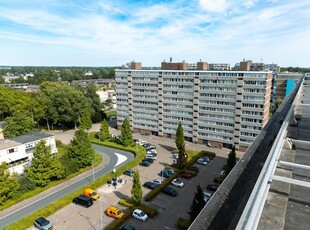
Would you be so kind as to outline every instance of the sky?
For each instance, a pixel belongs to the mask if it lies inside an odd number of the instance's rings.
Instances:
[[[45,66],[120,66],[131,61],[142,62],[142,66],[159,66],[162,61],[169,61],[171,56],[174,62],[185,61],[189,63],[195,63],[200,60],[212,63],[228,63],[232,65],[244,59],[256,62],[275,63],[283,67],[295,66],[302,67],[310,67],[310,0],[304,0],[0,0],[0,65]]]

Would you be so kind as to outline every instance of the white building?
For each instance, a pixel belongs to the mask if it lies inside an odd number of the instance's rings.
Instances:
[[[29,164],[33,156],[33,151],[37,143],[41,140],[46,140],[46,145],[50,145],[52,154],[58,153],[56,146],[55,137],[49,134],[40,132],[34,132],[32,133],[16,137],[9,139],[0,139],[0,163],[5,162],[9,165],[9,169],[11,173],[15,172],[19,174],[22,174],[24,170],[24,166]]]

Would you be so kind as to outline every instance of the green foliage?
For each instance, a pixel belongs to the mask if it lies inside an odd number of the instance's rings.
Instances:
[[[67,152],[63,155],[68,155],[64,157],[67,157],[73,165],[78,165],[80,169],[81,168],[84,168],[92,164],[92,161],[95,155],[95,152],[88,137],[88,133],[81,129],[80,129],[76,131],[74,136],[70,143],[67,147]]]
[[[103,107],[100,101],[100,97],[99,96],[96,92],[96,86],[93,84],[88,84],[85,90],[85,96],[89,99],[90,99],[92,109],[97,113],[101,111]]]
[[[205,205],[204,197],[203,192],[200,185],[196,186],[197,190],[195,193],[192,203],[191,208],[189,213],[191,222],[192,221],[195,220],[195,219],[201,211]]]
[[[104,119],[101,123],[100,131],[99,136],[99,140],[102,141],[106,140],[110,138],[111,138],[111,136],[109,132],[109,126],[107,121],[105,120]]]
[[[82,113],[80,120],[80,128],[84,130],[89,130],[92,126],[91,114],[90,113],[88,110],[84,110]]]
[[[186,230],[190,227],[191,223],[192,222],[188,219],[184,217],[180,217],[179,219],[178,217],[177,223],[177,227],[182,230]]]
[[[133,144],[133,138],[131,129],[130,124],[128,119],[126,118],[123,122],[122,126],[120,139],[122,144],[125,146],[129,146]]]
[[[4,84],[5,83],[5,79],[1,76],[0,77],[0,84]]]
[[[131,197],[134,204],[136,205],[140,204],[140,203],[142,199],[143,193],[141,184],[140,177],[138,170],[134,170],[133,179],[133,185],[131,191]]]
[[[37,144],[33,152],[33,156],[31,164],[31,167],[25,167],[25,177],[36,184],[37,186],[42,187],[48,185],[50,181],[62,179],[64,176],[64,170],[58,158],[58,154],[51,155],[51,147],[46,145],[45,140],[40,140]]]
[[[177,161],[177,166],[180,170],[181,169],[185,168],[186,164],[187,166],[188,156],[185,150],[185,146],[184,146],[180,148],[179,151]]]
[[[158,213],[157,209],[151,207],[143,204],[141,204],[136,207],[137,208],[143,210],[150,218],[154,218]]]
[[[8,164],[7,166],[6,162],[2,162],[0,165],[0,205],[3,205],[5,201],[13,197],[14,197],[17,192],[19,188],[19,184],[17,179],[17,175],[15,174],[11,175],[9,169]]]
[[[4,120],[3,125],[3,134],[5,138],[9,138],[26,134],[30,133],[34,128],[35,124],[35,123],[32,118],[27,116],[20,113],[16,114],[11,117],[8,117]]]
[[[201,154],[204,156],[208,156],[214,158],[216,157],[216,154],[214,152],[210,152],[205,150],[201,150],[200,153]]]
[[[180,122],[179,121],[176,133],[176,141],[175,139],[176,146],[179,151],[182,149],[180,148],[184,148],[185,144],[184,131],[183,133],[182,123]]]
[[[126,199],[120,199],[118,203],[119,204],[124,206],[128,208],[132,207],[134,204],[132,204],[132,202]]]
[[[219,184],[220,184],[224,181],[225,177],[221,176],[217,176],[213,178],[213,182]]]
[[[228,156],[227,163],[226,167],[225,168],[226,175],[228,175],[232,169],[233,169],[236,164],[236,155],[235,146],[233,146],[231,151]]]
[[[34,190],[36,187],[36,186],[35,182],[32,181],[28,178],[24,176],[19,179],[20,188],[19,189],[21,193],[23,193]]]

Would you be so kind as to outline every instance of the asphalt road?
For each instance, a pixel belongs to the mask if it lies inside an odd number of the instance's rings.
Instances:
[[[89,183],[93,180],[93,174],[89,173],[87,176],[71,184],[64,182],[64,186],[60,189],[27,205],[10,213],[7,215],[0,218],[0,229],[13,223],[35,211],[36,211],[61,198],[83,186]],[[97,145],[93,145],[94,149],[100,154],[105,155],[109,160],[104,168],[100,169],[95,172],[95,178],[100,177],[110,172],[115,168],[119,167],[134,159],[134,154],[127,152]],[[115,153],[117,153],[127,157],[127,160],[115,167],[118,159]]]

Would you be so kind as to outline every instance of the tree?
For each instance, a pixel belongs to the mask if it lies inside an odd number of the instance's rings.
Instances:
[[[225,169],[225,173],[227,176],[234,167],[236,163],[236,157],[235,146],[233,146],[231,151],[228,156],[227,163]]]
[[[133,177],[133,185],[131,190],[131,194],[132,200],[135,205],[139,205],[142,199],[143,193],[141,184],[140,177],[138,170],[134,170]]]
[[[85,96],[91,100],[91,106],[96,113],[100,112],[102,109],[102,103],[100,102],[100,98],[96,91],[97,90],[95,85],[93,84],[88,84],[85,91]]]
[[[100,131],[99,136],[99,140],[102,141],[103,141],[110,138],[111,136],[109,132],[109,126],[107,121],[105,120],[104,119],[101,123]]]
[[[84,110],[82,113],[82,115],[80,119],[80,128],[84,130],[87,130],[88,131],[92,126],[91,114],[90,113],[88,110]]]
[[[2,162],[0,165],[0,205],[3,205],[5,201],[13,197],[17,192],[19,188],[19,184],[17,178],[17,174],[10,174],[9,168],[6,162]]]
[[[188,157],[185,150],[185,141],[184,134],[181,122],[180,123],[179,121],[178,126],[176,133],[176,141],[175,139],[176,146],[179,151],[177,161],[177,167],[181,169],[185,167],[187,162]]]
[[[3,134],[5,138],[9,138],[13,137],[30,133],[34,128],[35,124],[34,120],[30,117],[24,115],[20,113],[19,113],[9,117],[8,117],[4,120],[3,125]]]
[[[88,133],[81,129],[78,129],[75,133],[75,134],[69,145],[67,147],[65,154],[68,159],[76,163],[79,167],[80,168],[84,168],[87,166],[91,165],[95,155],[95,152],[88,137]]]
[[[25,167],[25,177],[31,181],[32,181],[38,186],[43,187],[49,184],[53,180],[58,180],[64,177],[64,170],[58,158],[58,154],[51,155],[51,147],[47,145],[45,140],[40,140],[36,145],[33,152],[33,156],[30,167]]]
[[[133,138],[131,129],[130,124],[128,119],[126,118],[123,122],[121,130],[121,136],[120,138],[121,142],[124,146],[128,146],[132,145],[133,141]]]
[[[200,185],[196,186],[197,190],[195,193],[192,203],[191,208],[189,213],[191,222],[192,221],[196,220],[195,219],[199,214],[204,207],[205,206],[204,195]]]

